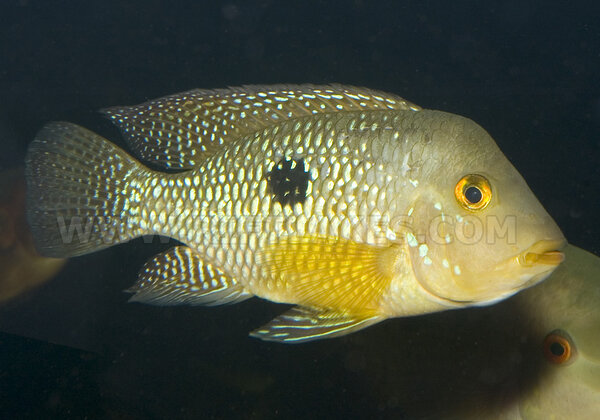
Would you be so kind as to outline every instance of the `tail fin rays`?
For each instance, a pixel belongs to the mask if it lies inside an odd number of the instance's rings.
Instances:
[[[140,194],[134,181],[143,168],[135,159],[102,137],[80,126],[64,122],[54,122],[45,126],[30,145],[26,159],[27,197],[28,220],[39,252],[48,257],[71,257],[96,251],[132,239],[145,233],[139,227],[139,206]]]

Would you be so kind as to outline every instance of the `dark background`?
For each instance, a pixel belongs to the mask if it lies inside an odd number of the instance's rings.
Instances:
[[[486,128],[513,162],[570,241],[600,256],[599,197],[600,115],[600,7],[590,1],[507,1],[494,6],[479,2],[308,1],[304,2],[248,1],[240,2],[168,1],[63,1],[3,0],[0,9],[0,168],[18,165],[37,130],[48,120],[74,121],[121,142],[117,130],[95,112],[102,107],[138,103],[144,100],[193,88],[211,88],[247,84],[340,82],[394,92],[420,105],[468,116]],[[137,241],[72,261],[54,281],[0,309],[0,330],[36,338],[43,342],[5,336],[0,357],[0,408],[15,415],[82,416],[114,418],[211,417],[303,417],[312,414],[343,416],[388,416],[389,412],[363,392],[355,375],[352,337],[301,346],[285,346],[263,343],[247,337],[246,333],[283,311],[285,307],[254,299],[235,306],[212,308],[158,308],[124,303],[128,297],[120,292],[133,282],[142,263],[165,245]],[[407,320],[376,326],[397,334]],[[84,349],[91,353],[57,347],[43,341]]]

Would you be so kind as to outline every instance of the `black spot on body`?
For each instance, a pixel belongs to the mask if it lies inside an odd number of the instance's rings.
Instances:
[[[306,194],[310,177],[305,165],[304,159],[293,159],[289,160],[284,158],[274,166],[267,176],[271,193],[275,196],[275,200],[283,206],[288,205],[291,207],[297,203],[302,203],[306,198]]]

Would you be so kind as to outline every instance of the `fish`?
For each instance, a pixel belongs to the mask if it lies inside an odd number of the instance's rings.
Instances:
[[[538,340],[542,351],[538,351],[538,356],[543,354],[547,374],[542,376],[539,387],[524,392],[519,404],[519,411],[525,419],[544,418],[551,413],[557,418],[595,419],[600,418],[600,258],[582,249],[569,245],[565,251],[570,264],[559,268],[549,284],[543,284],[530,290],[523,296],[517,296],[515,300],[522,308],[530,307],[532,321],[544,340]]]
[[[533,327],[538,334],[538,358],[543,360],[543,370],[540,375],[540,381],[537,386],[524,391],[518,406],[519,411],[524,419],[549,418],[549,413],[557,418],[600,419],[600,257],[574,246],[570,245],[564,250],[569,262],[558,269],[548,284],[542,284],[529,290],[522,296],[515,296],[515,304],[528,309]]]
[[[152,100],[139,105],[108,108],[100,111],[120,128],[136,158],[99,135],[70,122],[51,122],[40,130],[27,150],[26,167],[28,186],[28,218],[39,252],[52,257],[76,257],[146,235],[163,235],[182,243],[147,261],[131,291],[130,301],[160,305],[216,305],[239,302],[254,296],[295,306],[250,334],[267,341],[295,343],[345,335],[387,319],[477,305],[492,304],[546,278],[563,260],[564,235],[484,128],[462,116],[422,108],[398,96],[380,91],[343,85],[277,85],[189,91]]]
[[[0,306],[32,290],[55,276],[65,264],[64,259],[42,257],[35,249],[31,233],[26,222],[25,200],[26,188],[23,167],[17,167],[0,171]]]
[[[600,257],[571,244],[564,249],[565,261],[546,280],[496,305],[403,320],[404,326],[386,325],[354,338],[349,345],[352,351],[344,364],[356,374],[356,381],[374,404],[383,408],[378,414],[380,418],[537,420],[550,418],[592,420],[600,418]]]

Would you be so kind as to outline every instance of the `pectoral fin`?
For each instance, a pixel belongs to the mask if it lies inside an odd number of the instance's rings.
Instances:
[[[200,255],[190,248],[185,246],[178,246],[156,256],[145,264],[140,273],[138,282],[126,291],[136,293],[130,298],[130,302],[139,302],[160,305],[177,305],[181,304],[196,305],[217,305],[242,301],[252,296],[235,280],[213,265],[203,261]]]
[[[361,317],[352,316],[337,312],[322,309],[301,307],[297,306],[291,309],[260,328],[251,332],[251,336],[267,341],[290,343],[306,342],[326,338],[332,338],[348,334],[370,326],[386,318],[381,316]]]
[[[388,246],[378,246],[359,243],[345,239],[330,237],[303,236],[283,238],[265,249],[261,262],[263,268],[272,282],[271,289],[281,288],[301,306],[326,308],[367,317],[379,312],[382,296],[392,280],[401,250],[394,245]]]

